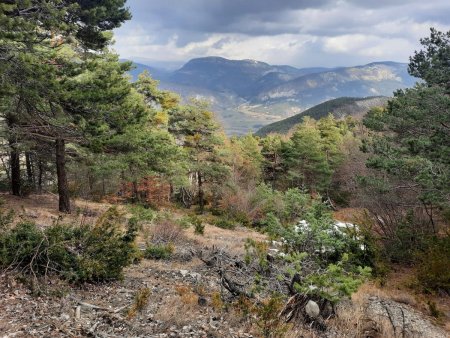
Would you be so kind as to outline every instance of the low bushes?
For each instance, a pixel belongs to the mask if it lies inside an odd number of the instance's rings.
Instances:
[[[374,275],[383,285],[386,279],[388,271],[393,264],[398,264],[411,267],[417,267],[417,286],[425,292],[432,292],[440,290],[450,294],[450,234],[447,229],[435,230],[420,208],[405,211],[398,208],[386,208],[383,213],[379,209],[377,213],[363,215],[357,222],[363,224],[365,229],[372,238],[372,242],[370,246],[373,261]]]
[[[139,204],[135,204],[133,205],[129,205],[129,208],[128,206],[130,212],[133,216],[134,217],[141,222],[151,223],[156,217],[156,212],[150,208],[143,206]]]
[[[429,241],[427,249],[422,253],[418,255],[418,259],[419,263],[417,276],[420,283],[425,290],[426,291],[432,291],[441,290],[450,294],[450,233],[444,236],[446,237],[439,238],[435,238]]]
[[[194,226],[194,233],[200,235],[204,235],[205,226],[201,218],[197,216],[191,216],[190,221],[191,219],[191,222]]]
[[[222,217],[226,218],[244,226],[252,225],[257,226],[261,226],[267,214],[272,213],[283,223],[288,223],[293,221],[302,216],[307,209],[310,202],[310,196],[299,189],[295,188],[283,192],[275,190],[265,184],[260,184],[252,189],[244,191],[239,190],[239,188],[231,189],[223,195],[220,204],[222,211]]]
[[[236,222],[223,218],[217,218],[219,219],[215,220],[214,225],[217,227],[224,229],[232,230],[236,228]]]
[[[150,242],[154,244],[161,244],[174,243],[183,237],[183,233],[181,228],[176,222],[169,218],[162,218],[164,219],[157,220],[154,225],[151,226],[150,233]]]
[[[191,225],[194,229],[194,233],[197,234],[202,235],[204,234],[205,226],[203,222],[203,219],[197,215],[187,215],[177,220],[177,224],[178,224],[180,228],[187,229],[191,227]]]
[[[147,259],[157,259],[155,260],[164,259],[170,259],[174,251],[174,246],[170,243],[168,244],[149,244],[146,248],[144,253],[144,257]]]
[[[251,264],[266,281],[271,278],[275,278],[286,285],[290,285],[291,292],[315,296],[333,303],[352,294],[371,273],[370,263],[371,259],[367,253],[366,239],[363,233],[356,228],[338,228],[327,206],[318,200],[313,200],[308,208],[303,211],[304,220],[294,224],[284,224],[272,213],[268,214],[265,228],[271,238],[277,240],[279,248],[268,251],[268,244],[248,241],[246,247],[246,263]],[[272,261],[278,261],[277,268],[273,271],[275,267]]]
[[[120,278],[124,267],[132,263],[138,256],[138,251],[134,242],[137,232],[137,223],[133,221],[128,224],[126,229],[122,229],[123,218],[116,208],[111,208],[93,225],[76,226],[72,225],[58,224],[42,229],[32,222],[22,222],[12,226],[10,222],[1,222],[0,237],[0,269],[15,269],[27,274],[31,274],[36,277],[51,275],[57,275],[72,282],[100,281],[111,280]]]

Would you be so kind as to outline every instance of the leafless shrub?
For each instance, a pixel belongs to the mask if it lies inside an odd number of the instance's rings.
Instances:
[[[164,219],[164,220],[159,221],[151,228],[150,233],[150,241],[155,244],[170,243],[176,243],[182,239],[183,235],[181,227],[178,224],[171,220]]]

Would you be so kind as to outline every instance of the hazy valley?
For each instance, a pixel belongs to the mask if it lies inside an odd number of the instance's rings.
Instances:
[[[332,68],[319,67],[309,68],[297,68],[289,66],[279,66],[253,60],[230,60],[219,57],[206,57],[191,60],[176,70],[168,70],[140,63],[134,63],[135,69],[131,71],[134,80],[141,71],[147,70],[154,78],[159,80],[161,88],[177,92],[185,99],[192,97],[207,99],[227,133],[240,135],[250,132],[255,132],[264,126],[298,114],[320,103],[341,97],[352,97],[359,98],[375,96],[391,96],[395,90],[413,86],[417,79],[407,74],[407,63],[385,62],[376,62],[361,66]]]

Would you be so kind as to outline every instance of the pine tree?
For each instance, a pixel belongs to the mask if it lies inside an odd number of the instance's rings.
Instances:
[[[323,150],[320,132],[315,121],[305,117],[304,123],[300,124],[288,142],[283,143],[282,151],[283,161],[287,175],[287,178],[291,185],[297,187],[305,187],[314,192],[320,191],[324,191],[330,182],[332,171],[328,162],[326,153]]]
[[[449,61],[450,57],[450,32],[441,32],[431,27],[430,32],[430,36],[422,39],[420,41],[424,49],[415,52],[413,56],[411,56],[408,70],[411,75],[422,79],[430,86],[436,85],[445,88],[447,94],[450,94],[450,65]]]
[[[264,159],[262,164],[264,181],[270,183],[273,189],[274,188],[283,170],[282,163],[282,140],[280,136],[276,134],[272,134],[274,135],[269,135],[262,139],[260,142],[262,146],[261,153]]]
[[[54,142],[60,202],[59,209],[64,212],[70,212],[70,206],[65,168],[65,147],[68,140],[79,140],[85,128],[83,124],[89,115],[89,122],[101,120],[99,111],[105,106],[103,101],[99,109],[94,108],[95,103],[91,99],[92,90],[72,91],[70,85],[78,81],[82,86],[84,80],[90,81],[92,60],[101,58],[102,54],[92,53],[88,50],[102,50],[109,42],[112,35],[105,32],[118,26],[131,15],[123,6],[126,1],[106,0],[93,2],[79,1],[29,1],[0,2],[0,22],[3,28],[0,33],[2,44],[0,51],[1,86],[0,98],[2,102],[2,113],[6,121],[10,138],[14,135],[47,145]],[[17,142],[10,142],[13,193],[20,191],[20,167],[18,149]],[[103,75],[96,72],[98,82]],[[16,110],[6,109],[14,105]],[[87,98],[87,104],[80,103]],[[119,75],[123,78],[124,69]]]
[[[198,204],[200,213],[204,211],[205,203],[205,191],[204,184],[218,182],[228,175],[229,170],[221,157],[220,147],[223,143],[223,138],[219,132],[219,127],[217,123],[214,119],[213,113],[209,110],[206,102],[192,99],[190,103],[175,110],[170,114],[169,121],[169,131],[173,133],[179,143],[183,145],[188,157],[189,172],[196,178]]]
[[[232,137],[230,140],[230,152],[229,156],[231,159],[233,168],[238,180],[245,184],[246,183],[256,184],[262,179],[262,164],[264,159],[261,153],[259,142],[252,134],[248,134],[240,137]]]
[[[401,187],[403,192],[415,194],[430,218],[430,222],[434,224],[433,209],[437,208],[450,210],[450,189],[448,183],[450,179],[450,100],[448,82],[448,57],[450,49],[450,32],[442,33],[432,29],[430,37],[420,40],[426,50],[417,52],[411,59],[409,67],[411,75],[420,76],[426,83],[417,84],[414,88],[397,91],[385,110],[371,110],[364,120],[365,125],[376,132],[372,146],[373,155],[368,162],[369,166],[383,171],[393,177],[409,181]]]

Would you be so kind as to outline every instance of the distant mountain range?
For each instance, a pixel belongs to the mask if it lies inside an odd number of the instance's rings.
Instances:
[[[148,70],[152,76],[160,81],[160,88],[176,91],[184,98],[192,97],[203,98],[210,101],[227,134],[242,134],[255,131],[264,126],[300,113],[318,104],[335,98],[346,97],[391,96],[394,90],[413,86],[416,80],[407,73],[407,64],[392,62],[377,62],[361,66],[332,68],[317,67],[313,68],[297,68],[285,65],[273,65],[253,60],[230,60],[219,57],[204,57],[190,60],[178,70],[170,71],[134,62],[136,68],[130,72],[134,79],[144,70]]]
[[[271,133],[276,133],[283,134],[287,133],[296,125],[302,122],[305,116],[311,117],[317,120],[326,116],[331,113],[337,118],[342,118],[346,116],[352,116],[360,119],[369,109],[373,107],[386,105],[389,98],[384,96],[379,96],[377,97],[357,98],[347,97],[343,97],[327,101],[319,104],[291,117],[281,120],[265,126],[258,130],[255,134],[259,136],[265,136]]]

